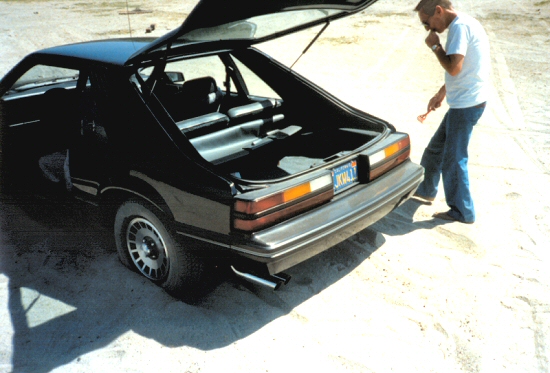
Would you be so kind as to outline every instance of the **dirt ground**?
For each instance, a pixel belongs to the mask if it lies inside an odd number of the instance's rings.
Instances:
[[[222,278],[217,287],[196,305],[181,303],[119,264],[111,237],[84,213],[64,207],[1,205],[0,224],[0,372],[222,372],[546,372],[550,371],[550,145],[550,26],[550,0],[456,0],[455,7],[480,19],[489,34],[492,51],[492,95],[485,113],[474,131],[470,148],[470,178],[478,216],[475,225],[436,222],[430,215],[447,207],[441,192],[432,206],[410,200],[376,224],[322,254],[287,271],[294,279],[278,293],[252,286],[231,277]],[[445,107],[431,114],[423,125],[415,121],[443,81],[442,69],[423,41],[426,34],[412,10],[417,0],[381,0],[365,12],[333,23],[294,69],[356,107],[387,120],[411,135],[413,160],[419,162],[423,150],[443,116]],[[126,16],[124,2],[54,0],[50,1],[0,0],[0,77],[28,53],[41,48],[66,43],[129,35],[128,19],[134,36],[159,36],[178,25],[195,3],[179,0],[130,1],[129,8],[152,12]],[[290,66],[317,30],[309,30],[259,47]],[[144,32],[153,23],[157,26],[150,35]]]

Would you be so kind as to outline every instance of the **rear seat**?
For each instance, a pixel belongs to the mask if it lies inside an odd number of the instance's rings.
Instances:
[[[187,137],[204,159],[214,164],[220,164],[247,155],[251,152],[272,142],[286,138],[300,131],[302,127],[290,125],[281,130],[272,124],[284,120],[284,114],[275,114],[273,109],[281,105],[280,101],[268,99],[260,102],[256,102],[230,109],[226,115],[216,112],[177,122],[178,127]]]
[[[190,140],[193,145],[204,159],[215,164],[219,164],[248,154],[248,150],[243,149],[260,138],[262,120],[251,123],[230,127],[220,131],[194,138]]]
[[[227,114],[231,121],[231,125],[242,123],[253,119],[262,114],[262,117],[265,118],[272,115],[272,109],[282,106],[280,100],[271,99],[267,99],[262,101],[252,103],[245,105],[232,108],[227,111]]]
[[[214,164],[219,164],[248,155],[250,152],[276,141],[284,139],[297,133],[301,130],[301,127],[292,125],[282,129],[277,129],[266,132],[266,120],[259,119],[239,125],[230,127],[223,130],[192,138],[190,141],[204,159]],[[280,113],[278,116],[283,117]]]
[[[180,121],[176,123],[181,132],[185,134],[189,138],[197,137],[203,135],[210,133],[219,131],[227,127],[229,122],[228,116],[218,112],[211,113],[188,119]]]

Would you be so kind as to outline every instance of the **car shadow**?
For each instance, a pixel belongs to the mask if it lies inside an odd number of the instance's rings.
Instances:
[[[77,361],[84,355],[105,347],[127,333],[135,333],[169,347],[189,346],[203,350],[211,350],[226,346],[255,332],[279,317],[289,314],[299,305],[347,275],[384,244],[384,237],[373,229],[366,229],[340,244],[286,271],[294,277],[291,282],[276,292],[247,283],[222,270],[212,272],[213,283],[211,291],[194,304],[187,304],[171,297],[161,289],[139,275],[128,270],[119,262],[111,232],[100,224],[85,206],[77,209],[58,200],[55,204],[35,200],[13,201],[0,196],[0,273],[7,277],[7,300],[12,329],[12,371],[48,372],[63,365]],[[109,354],[125,356],[126,350],[109,346]]]

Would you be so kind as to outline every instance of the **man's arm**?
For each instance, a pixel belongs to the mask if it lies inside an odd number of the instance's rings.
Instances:
[[[442,67],[452,76],[456,76],[461,72],[464,59],[464,55],[457,54],[447,55],[440,42],[439,36],[435,32],[431,31],[425,41],[428,47],[432,48],[435,44],[437,47],[434,51],[434,53],[438,59]]]

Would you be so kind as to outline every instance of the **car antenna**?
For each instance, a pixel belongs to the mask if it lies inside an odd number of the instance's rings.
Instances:
[[[296,60],[290,67],[291,70],[293,67],[298,61],[309,49],[315,42],[326,29],[329,25],[330,23],[331,22],[327,20],[326,24],[324,26],[315,37],[307,46],[301,54]]]
[[[128,22],[130,38],[132,38],[131,23],[130,18],[130,14],[129,9],[128,0],[126,0],[126,11]]]

